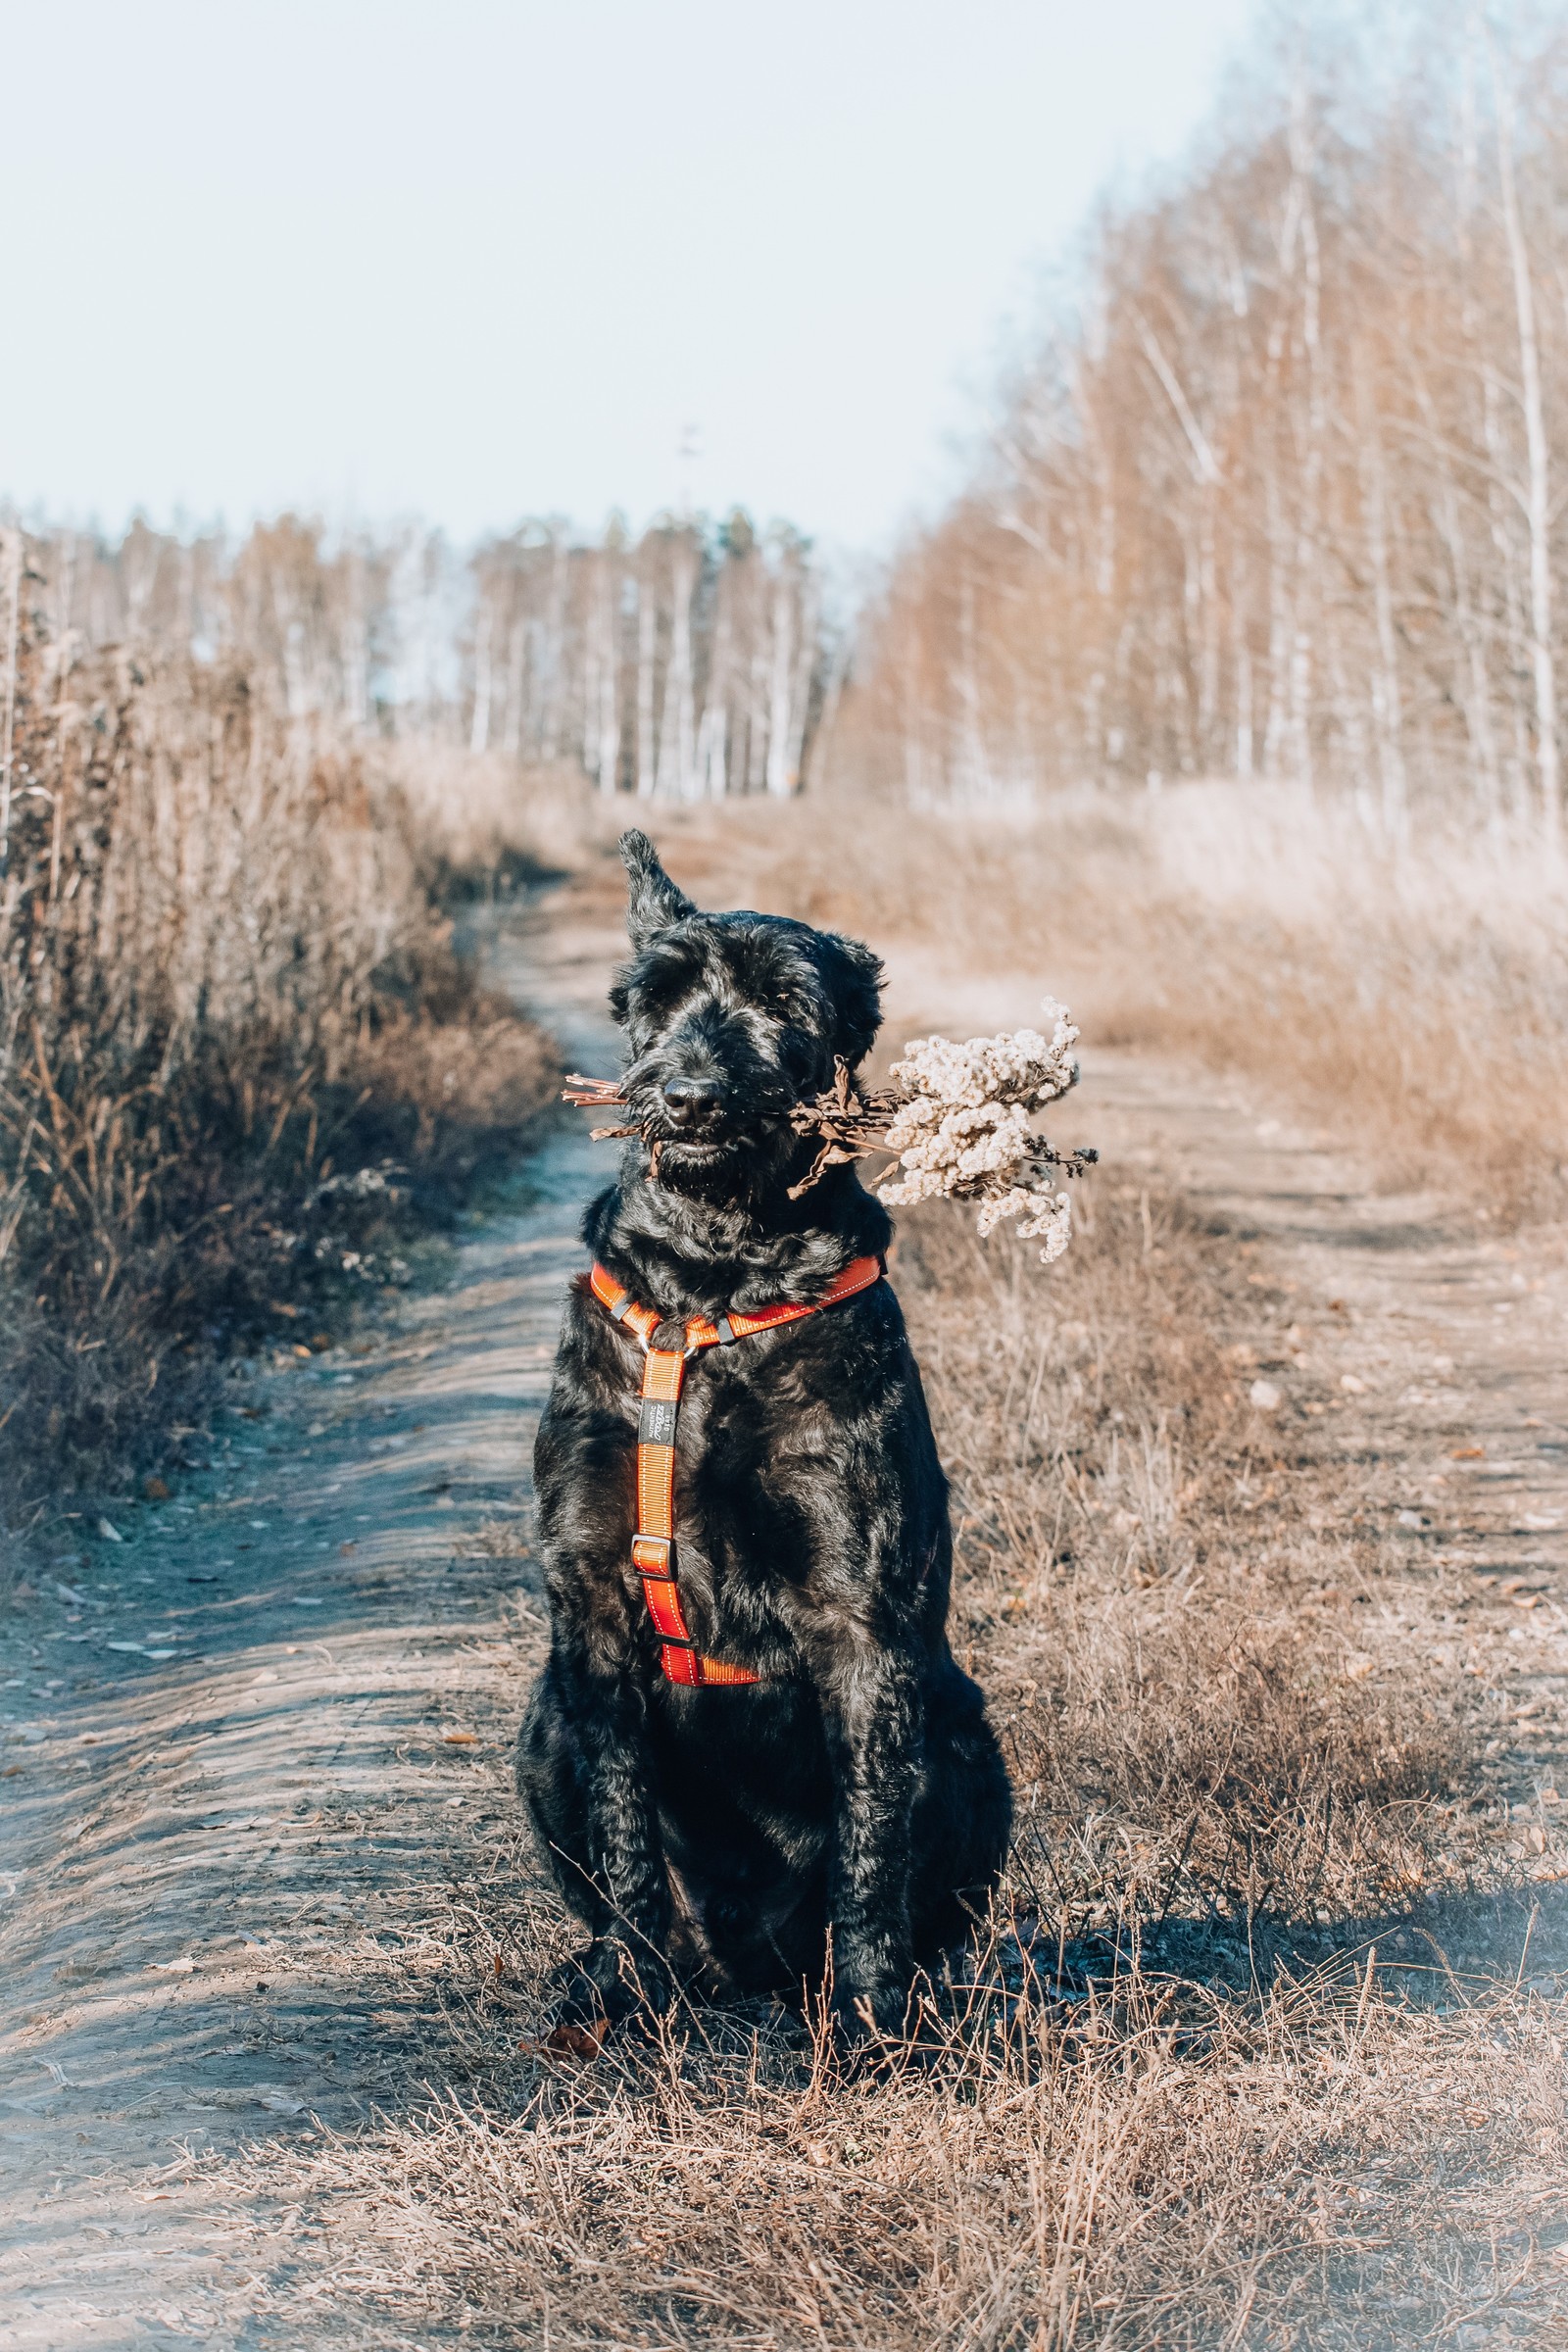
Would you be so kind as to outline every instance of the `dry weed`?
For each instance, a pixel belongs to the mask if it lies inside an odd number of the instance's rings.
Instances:
[[[628,801],[593,793],[581,769],[565,761],[525,767],[502,753],[474,754],[436,740],[404,739],[386,744],[381,755],[384,771],[404,798],[433,896],[444,899],[511,892],[543,875],[575,869],[596,850],[610,846],[630,818]]]
[[[330,2254],[302,2300],[276,2276],[259,2317],[333,2313],[335,2342],[421,2341],[431,2321],[496,2344],[864,2348],[1299,2345],[1315,2351],[1434,2340],[1479,2319],[1544,2348],[1568,2319],[1568,2274],[1559,2262],[1560,2006],[1461,1987],[1446,2014],[1410,2011],[1382,1988],[1375,1964],[1278,1987],[1253,2005],[1194,1996],[1138,1968],[1067,2001],[976,2005],[947,2030],[931,2065],[872,2082],[839,2082],[803,2026],[682,2019],[649,2047],[544,2073],[503,2055],[525,2014],[502,1979],[449,1992],[448,2086],[401,2121],[309,2151],[272,2142],[227,2175],[232,2189],[280,2201],[300,2236],[326,2226]]]
[[[203,1416],[217,1355],[261,1337],[300,1291],[363,1295],[367,1283],[402,1279],[396,1252],[409,1224],[450,1214],[455,1187],[506,1151],[552,1089],[551,1051],[509,1007],[478,996],[429,897],[430,815],[418,830],[374,746],[288,714],[263,669],[218,669],[52,639],[46,612],[20,612],[5,651],[7,712],[0,853],[0,1521],[25,1522],[62,1483],[122,1481],[159,1452],[162,1431]]]

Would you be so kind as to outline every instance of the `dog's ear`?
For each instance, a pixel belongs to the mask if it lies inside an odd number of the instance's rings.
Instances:
[[[854,1066],[870,1051],[881,1024],[881,987],[884,969],[878,956],[862,944],[837,933],[825,934],[835,954],[834,1000],[837,1031],[834,1042],[835,1051]]]
[[[618,849],[629,879],[627,929],[633,946],[640,949],[663,929],[697,911],[693,904],[666,875],[654,843],[640,830],[630,829],[619,838]]]

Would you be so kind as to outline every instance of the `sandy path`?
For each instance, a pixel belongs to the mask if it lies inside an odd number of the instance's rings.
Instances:
[[[599,1155],[564,1119],[529,1170],[527,1203],[464,1236],[443,1289],[398,1302],[368,1354],[338,1350],[241,1382],[215,1434],[209,1471],[182,1482],[172,1503],[113,1510],[121,1544],[90,1534],[62,1575],[77,1601],[48,1588],[17,1614],[0,1649],[0,2341],[23,2348],[289,2342],[244,2318],[259,2243],[185,2180],[182,2152],[230,2153],[261,2135],[343,2127],[421,2091],[420,1957],[433,1915],[475,1895],[512,1822],[507,1756],[540,1626],[526,1595],[525,1469],[567,1277],[580,1263],[576,1214]],[[598,1003],[613,942],[539,926],[517,993],[542,1004],[566,1050],[602,1066],[611,1048]],[[322,2248],[273,2241],[259,2267],[309,2267]]]
[[[259,2203],[239,2220],[185,2153],[223,2155],[426,2098],[441,1936],[466,1908],[476,1921],[515,1840],[506,1756],[541,1631],[526,1557],[526,1461],[566,1276],[579,1265],[576,1207],[604,1156],[563,1123],[529,1170],[529,1199],[464,1235],[445,1287],[396,1303],[371,1353],[324,1355],[238,1382],[203,1471],[166,1504],[120,1514],[121,1545],[88,1533],[66,1582],[23,1607],[0,1651],[0,2334],[18,2347],[331,2344],[341,2334],[301,2335],[300,2289],[334,2264],[330,2239]],[[1257,1368],[1281,1392],[1277,1423],[1352,1454],[1395,1539],[1540,1587],[1535,1607],[1504,1626],[1520,1692],[1568,1688],[1562,1572],[1568,1561],[1568,1297],[1560,1251],[1521,1255],[1468,1236],[1431,1201],[1396,1199],[1229,1084],[1179,1077],[1129,1055],[1099,1055],[1064,1130],[1107,1148],[1106,1183],[1174,1179],[1242,1240],[1258,1239],[1296,1293]],[[583,1067],[612,1067],[601,993],[615,944],[610,897],[598,886],[501,935],[496,967]],[[895,956],[893,1035],[932,1022],[990,1029],[1030,1015],[1031,992],[1004,976],[969,984]],[[277,2327],[261,2316],[283,2279],[294,2318]]]

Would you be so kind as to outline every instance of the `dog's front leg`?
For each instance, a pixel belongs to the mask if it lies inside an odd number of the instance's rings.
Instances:
[[[670,1917],[669,1887],[656,1814],[650,1796],[653,1776],[646,1743],[643,1695],[624,1663],[595,1655],[589,1644],[561,1640],[560,1631],[524,1728],[519,1753],[519,1780],[563,1894],[591,1931],[592,1941],[573,1963],[562,2020],[588,2023],[598,2017],[613,2023],[639,2006],[658,2013],[667,2007],[673,1985],[664,1955]]]
[[[912,1817],[923,1753],[923,1718],[918,1685],[907,1660],[864,1632],[837,1643],[818,1680],[835,1784],[834,1848],[829,1888],[829,1918],[833,1939],[834,2006],[842,2033],[853,2042],[871,2035],[895,2039],[904,2036],[913,1970],[909,1901]]]

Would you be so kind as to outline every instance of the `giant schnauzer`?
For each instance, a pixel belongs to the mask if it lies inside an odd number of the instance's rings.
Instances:
[[[864,946],[797,921],[746,911],[703,913],[670,881],[646,836],[629,831],[619,846],[629,876],[630,957],[610,996],[629,1048],[622,1092],[639,1136],[626,1146],[618,1180],[588,1207],[583,1233],[601,1271],[572,1290],[534,1463],[553,1644],[518,1740],[518,1782],[563,1895],[592,1933],[560,2017],[569,2029],[666,2006],[677,1977],[739,1992],[831,1980],[837,2027],[847,2041],[903,2037],[915,1966],[957,1939],[997,1880],[1010,1825],[1009,1788],[978,1687],[956,1666],[946,1635],[952,1562],[948,1493],[898,1301],[876,1269],[890,1239],[889,1215],[845,1164],[792,1198],[817,1148],[792,1131],[787,1112],[866,1055],[880,1023],[880,964]],[[673,1443],[676,1561],[666,1566],[688,1652],[711,1650],[747,1688],[682,1688],[649,1609],[631,1541],[641,1519],[638,1389],[644,1346],[678,1350],[697,1317],[720,1333],[773,1306],[811,1307],[857,1260],[870,1260],[857,1296],[694,1357]]]

